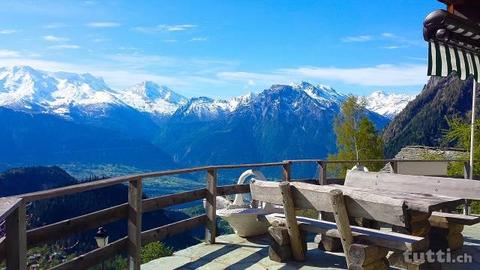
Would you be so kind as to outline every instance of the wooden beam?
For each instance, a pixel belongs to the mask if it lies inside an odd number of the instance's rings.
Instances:
[[[50,241],[61,239],[73,234],[95,228],[128,217],[129,205],[127,203],[115,206],[69,219],[61,221],[55,223],[32,229],[27,232],[28,246],[35,246]],[[142,201],[142,212],[146,212],[153,211],[174,205],[180,204],[205,198],[206,189],[200,189],[196,190],[146,199]]]
[[[381,246],[389,249],[390,250],[413,251],[425,251],[428,247],[428,241],[423,237],[412,236],[394,232],[376,230],[376,229],[365,228],[356,226],[351,226],[352,234],[355,242],[371,245]],[[297,216],[297,220],[300,230],[315,233],[323,233],[331,237],[340,238],[336,223],[327,221]],[[285,222],[286,220],[284,214],[268,214],[266,217],[269,222]]]
[[[198,189],[185,192],[178,193],[160,196],[147,199],[143,200],[142,210],[144,213],[161,209],[165,208],[170,206],[177,205],[205,198],[207,191],[204,187],[203,189]]]
[[[152,229],[142,232],[141,238],[143,244],[147,244],[154,241],[161,241],[166,238],[175,235],[192,229],[205,224],[208,219],[206,214],[202,215],[183,220],[168,224]]]
[[[291,190],[289,182],[283,182],[279,185],[283,200],[283,206],[284,212],[286,219],[286,223],[289,236],[291,249],[293,257],[296,261],[305,261],[305,253],[303,249],[303,242],[297,222],[296,217],[295,211],[295,207]]]
[[[358,244],[352,244],[349,249],[348,253],[351,263],[357,265],[361,266],[368,265],[380,259],[386,258],[388,251],[387,249],[377,246]]]
[[[415,193],[421,193],[439,195],[465,199],[480,200],[480,181],[455,178],[425,176],[403,175],[387,173],[349,171],[346,176],[345,185],[355,187],[397,191]]]
[[[361,217],[400,226],[406,226],[405,219],[406,214],[405,201],[398,199],[392,199],[391,197],[374,194],[371,192],[360,192],[349,189],[344,191],[347,208],[349,215],[353,217]],[[296,208],[307,209],[313,209],[318,211],[333,212],[330,200],[329,192],[334,189],[340,189],[338,187],[327,185],[323,186],[297,182],[291,182],[291,189]],[[283,204],[283,199],[280,191],[278,182],[264,181],[258,180],[250,185],[252,199],[275,204]]]
[[[53,241],[68,237],[73,234],[95,228],[128,217],[128,203],[115,206],[72,218],[29,230],[27,233],[28,247],[39,245],[49,241]]]
[[[335,220],[340,237],[345,256],[347,267],[351,264],[348,253],[350,246],[353,242],[353,238],[350,226],[349,216],[347,211],[343,194],[341,190],[333,190],[329,192]]]
[[[205,234],[205,241],[210,244],[214,244],[216,236],[217,231],[216,224],[216,207],[217,185],[217,174],[216,170],[211,169],[207,171],[207,182],[206,205],[206,212],[207,218]]]
[[[87,253],[81,255],[71,260],[58,265],[51,268],[48,270],[59,270],[82,269],[87,269],[91,267],[95,266],[119,253],[123,252],[128,246],[128,237],[123,238],[109,244],[103,248],[99,248],[91,251]]]
[[[250,186],[249,184],[245,184],[237,185],[239,184],[235,184],[233,185],[229,185],[221,186],[217,187],[217,196],[222,196],[235,194],[239,194],[250,193]]]
[[[431,216],[429,218],[430,224],[435,227],[446,228],[448,228],[448,225],[451,224],[468,225],[466,226],[474,225],[478,223],[480,223],[480,216],[475,216],[458,214],[442,212],[433,212]]]
[[[25,202],[21,201],[16,206],[14,210],[10,212],[5,221],[6,229],[5,243],[6,255],[6,265],[7,269],[25,270],[27,265],[26,264],[26,255],[27,251],[26,238],[26,207]]]
[[[11,197],[4,197],[0,198],[0,220],[4,220],[8,215],[17,209],[22,200],[20,197],[13,196]]]
[[[128,243],[128,258],[129,270],[140,270],[141,262],[141,258],[140,254],[141,248],[141,241],[142,219],[142,178],[138,178],[129,182],[128,199]]]

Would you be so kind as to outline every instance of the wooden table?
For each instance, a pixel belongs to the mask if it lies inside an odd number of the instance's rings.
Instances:
[[[332,185],[344,192],[344,194],[348,196],[349,192],[356,191],[371,193],[389,197],[393,199],[403,200],[407,208],[407,215],[408,219],[406,223],[407,227],[392,226],[392,230],[398,232],[423,237],[428,239],[430,236],[430,230],[431,228],[429,219],[433,211],[439,211],[450,210],[464,203],[464,199],[460,198],[446,196],[421,193],[415,193],[399,192],[388,190],[362,188],[338,185]],[[405,262],[403,253],[399,252],[395,252],[389,256],[390,264],[397,267],[408,269],[422,269],[425,267],[425,263],[417,262],[411,263]],[[435,250],[435,246],[430,245],[429,248]],[[434,241],[430,241],[431,245]]]
[[[385,196],[389,197],[393,199],[399,199],[404,201],[407,206],[409,211],[415,211],[423,213],[427,213],[431,214],[431,212],[436,211],[440,211],[454,208],[464,203],[464,200],[461,198],[437,195],[428,194],[422,193],[415,193],[399,192],[388,190],[362,188],[339,185],[329,185],[335,187],[343,191],[346,196],[351,191],[358,191],[367,193],[371,193]]]

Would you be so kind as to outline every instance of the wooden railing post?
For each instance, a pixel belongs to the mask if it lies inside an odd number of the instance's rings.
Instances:
[[[282,167],[282,171],[283,181],[291,182],[291,162],[285,162],[285,163]]]
[[[210,244],[214,244],[217,232],[216,223],[216,207],[217,185],[217,173],[215,169],[207,169],[207,182],[206,205],[206,210],[207,218],[205,236],[205,241]]]
[[[14,211],[9,214],[6,218],[6,265],[7,269],[24,270],[26,269],[26,254],[27,250],[26,231],[26,206],[24,201],[22,200]]]
[[[141,260],[140,252],[141,250],[141,240],[142,218],[142,178],[139,178],[129,181],[128,198],[128,252],[129,270],[140,270]]]
[[[319,171],[318,180],[318,184],[321,185],[327,185],[327,163],[324,161],[318,161],[318,173]]]

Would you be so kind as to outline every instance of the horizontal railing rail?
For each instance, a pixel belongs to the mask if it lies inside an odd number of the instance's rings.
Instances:
[[[299,181],[318,184],[342,184],[343,178],[327,178],[327,164],[356,164],[381,163],[390,164],[395,173],[399,162],[462,162],[469,167],[468,160],[460,159],[428,160],[401,160],[395,159],[345,160],[297,159],[278,162],[206,166],[144,173],[110,178],[42,191],[18,195],[11,198],[21,198],[22,202],[15,211],[7,209],[9,215],[17,214],[16,218],[7,218],[7,237],[0,238],[0,261],[7,259],[7,269],[10,265],[19,266],[11,269],[26,269],[26,252],[27,248],[58,240],[120,220],[127,219],[128,223],[128,235],[105,246],[91,251],[54,267],[51,269],[85,269],[93,266],[121,252],[128,252],[130,269],[140,269],[140,251],[141,245],[154,241],[160,241],[166,238],[192,229],[202,225],[206,227],[206,242],[215,244],[216,228],[216,196],[223,196],[250,192],[250,186],[246,184],[236,184],[221,186],[217,186],[217,172],[223,170],[268,167],[279,167],[283,170],[281,178],[285,181]],[[25,204],[31,202],[59,197],[111,186],[118,184],[128,184],[128,202],[97,211],[28,230],[26,230]],[[142,187],[143,181],[150,178],[195,173],[206,172],[206,187],[204,188],[150,198],[142,199]],[[143,213],[154,211],[181,204],[192,202],[199,200],[205,200],[205,214],[168,224],[145,231],[141,231],[142,217]],[[312,163],[319,167],[317,179],[292,179],[291,164]],[[17,244],[10,244],[15,241],[7,241],[8,235],[14,235],[13,239],[18,239]]]

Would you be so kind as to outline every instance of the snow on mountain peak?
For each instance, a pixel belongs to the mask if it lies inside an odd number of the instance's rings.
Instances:
[[[177,108],[187,102],[187,98],[174,92],[165,86],[161,86],[151,81],[145,81],[119,92],[118,93],[118,97],[125,103],[132,107],[145,112],[157,114],[172,114]]]
[[[259,99],[259,95],[266,96],[276,93],[295,96],[296,91],[303,92],[301,96],[310,98],[318,105],[327,108],[333,105],[339,105],[345,100],[346,95],[340,93],[331,87],[324,85],[315,85],[304,81],[297,84],[285,85],[273,85],[260,94],[251,93],[226,100],[201,97],[190,99],[176,93],[167,87],[159,85],[150,81],[144,81],[121,91],[112,90],[102,78],[96,77],[88,73],[82,74],[63,72],[49,72],[37,70],[28,66],[0,67],[0,105],[14,109],[68,115],[72,107],[79,106],[85,110],[99,108],[105,108],[112,105],[128,106],[142,112],[164,116],[176,114],[195,115],[202,119],[210,119],[230,113]],[[377,90],[367,97],[367,109],[371,110],[388,117],[392,117],[401,111],[415,96],[403,94],[387,94]],[[302,106],[299,99],[293,106]]]
[[[303,91],[312,98],[323,103],[330,105],[334,103],[340,104],[344,101],[346,96],[338,92],[334,89],[329,86],[323,85],[318,85],[316,86],[307,82],[301,82],[301,83],[291,85],[294,89]]]
[[[367,109],[376,112],[389,118],[392,118],[404,109],[409,102],[415,98],[415,95],[401,94],[388,94],[382,91],[376,91],[366,97],[367,105]]]
[[[118,100],[113,96],[113,92],[101,78],[97,78],[90,74],[79,74],[63,72],[47,72],[34,69],[28,66],[14,66],[6,68],[0,68],[0,105],[22,110],[29,110],[34,107],[43,112],[56,112],[64,114],[69,112],[69,107],[73,105],[86,106],[94,104],[107,104],[118,103]]]

